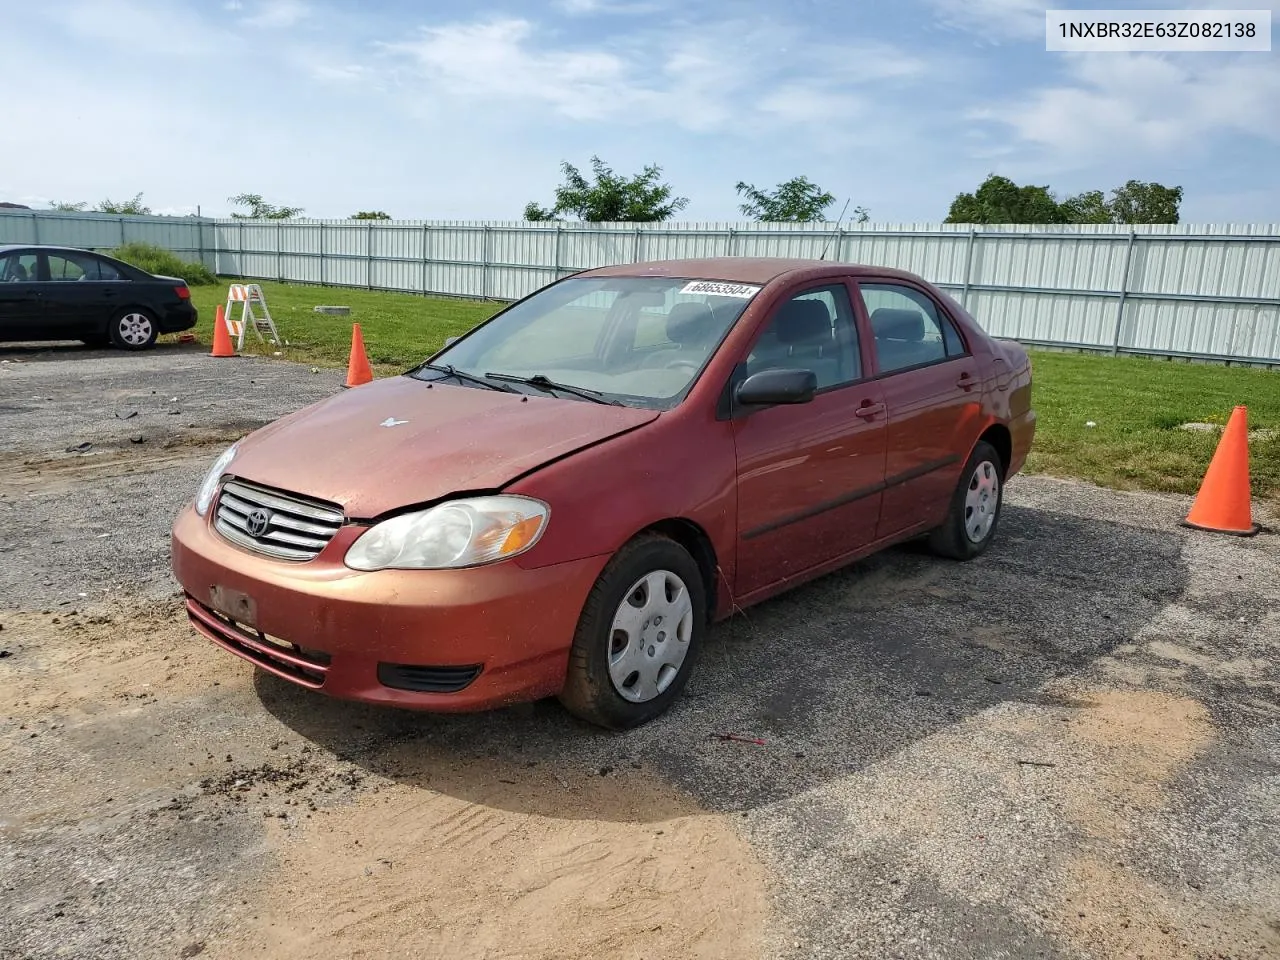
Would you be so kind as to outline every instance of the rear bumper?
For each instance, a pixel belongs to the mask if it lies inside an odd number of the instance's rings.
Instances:
[[[1034,440],[1036,425],[1036,415],[1034,410],[1030,410],[1017,417],[1009,423],[1012,442],[1012,456],[1007,476],[1011,476],[1021,470],[1025,464]]]
[[[192,328],[196,325],[198,318],[198,312],[196,307],[187,302],[167,307],[158,319],[158,332],[163,333],[174,333],[184,331]]]
[[[342,555],[364,528],[344,527],[316,559],[302,564],[275,560],[242,549],[226,541],[189,506],[176,520],[171,539],[173,572],[186,593],[188,614],[195,629],[223,648],[291,682],[337,698],[423,710],[448,712],[478,710],[554,695],[562,688],[571,644],[586,597],[607,558],[593,558],[528,570],[510,562],[466,570],[357,572],[342,565]]]

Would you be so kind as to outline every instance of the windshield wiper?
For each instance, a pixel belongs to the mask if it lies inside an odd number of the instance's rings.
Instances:
[[[548,392],[558,391],[568,393],[593,402],[609,405],[622,405],[620,401],[607,398],[600,391],[554,382],[542,374],[536,374],[530,377],[524,377],[501,373],[487,372],[484,377],[494,380],[526,384]]]
[[[415,370],[427,369],[443,373],[460,380],[474,383],[495,390],[506,392],[515,392],[511,388],[491,382],[484,378],[459,370],[451,364],[435,364],[427,362],[419,365]]]

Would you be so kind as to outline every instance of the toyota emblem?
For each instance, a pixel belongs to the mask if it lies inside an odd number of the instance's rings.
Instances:
[[[255,538],[259,538],[268,530],[272,517],[270,512],[262,508],[256,508],[250,512],[246,518],[246,533]]]

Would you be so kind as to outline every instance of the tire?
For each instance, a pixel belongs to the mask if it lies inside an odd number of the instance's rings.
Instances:
[[[997,451],[985,441],[979,441],[968,458],[951,499],[946,520],[929,535],[929,546],[934,552],[948,558],[965,561],[975,558],[986,550],[996,535],[1003,499],[1005,468]]]
[[[128,308],[116,314],[112,319],[109,326],[109,341],[117,348],[129,350],[140,350],[152,347],[156,341],[158,334],[158,325],[154,314],[143,308]]]
[[[701,643],[709,627],[705,584],[696,561],[682,546],[660,535],[644,535],[629,542],[610,560],[590,592],[576,630],[564,686],[559,699],[570,713],[597,726],[620,731],[642,725],[666,711],[682,690],[694,666]]]

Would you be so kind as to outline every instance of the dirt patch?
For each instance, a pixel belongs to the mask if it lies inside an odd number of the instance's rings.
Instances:
[[[200,430],[185,434],[150,436],[140,432],[133,441],[86,444],[83,449],[55,455],[38,456],[0,455],[0,495],[19,496],[33,491],[44,494],[66,492],[84,483],[140,473],[152,473],[174,465],[211,458],[213,449],[226,446],[244,434],[246,430],[229,428],[224,430]]]
[[[279,870],[265,881],[258,921],[241,936],[209,953],[212,958],[264,955],[285,960],[316,957],[551,958],[555,959],[760,957],[766,909],[763,869],[727,817],[707,814],[651,777],[636,771],[569,780],[553,774],[511,780],[500,764],[486,770],[474,764],[443,766],[402,753],[402,781],[350,807],[334,809],[303,831],[271,829],[269,841],[282,861]],[[532,792],[564,797],[557,817],[519,811],[545,806]],[[490,782],[489,795],[473,800],[476,782]]]
[[[129,704],[183,696],[218,682],[248,676],[247,667],[195,636],[176,601],[130,604],[126,607],[97,606],[81,610],[68,605],[39,612],[0,611],[0,699],[8,719],[26,719],[55,713],[65,719],[95,714]]]
[[[1099,955],[1110,957],[1263,957],[1280,950],[1280,937],[1262,915],[1244,912],[1223,901],[1200,895],[1195,887],[1172,888],[1143,876],[1129,864],[1128,844],[1143,833],[1142,818],[1173,799],[1173,782],[1214,740],[1217,734],[1205,707],[1195,700],[1152,691],[1095,689],[1088,692],[1089,707],[1073,714],[1066,723],[1061,751],[1086,761],[1088,774],[1062,778],[1062,810],[1087,837],[1066,863],[1066,883],[1055,918],[1069,941]]]
[[[1215,732],[1204,707],[1197,701],[1149,691],[1093,690],[1075,699],[1089,705],[1072,716],[1064,734],[1075,742],[1071,749],[1087,751],[1092,769],[1090,789],[1082,790],[1074,779],[1066,784],[1067,814],[1093,834],[1113,833],[1123,823],[1117,823],[1114,810],[1135,807],[1149,808],[1162,800],[1169,780],[1211,742]]]

